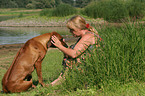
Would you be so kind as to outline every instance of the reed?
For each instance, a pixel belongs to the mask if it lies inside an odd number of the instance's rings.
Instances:
[[[89,4],[89,5],[85,7],[83,11],[81,11],[81,13],[92,18],[103,18],[108,21],[119,22],[121,22],[123,18],[123,20],[125,20],[129,17],[143,17],[144,15],[144,3],[142,2],[130,0],[129,1],[117,0],[100,0],[102,1],[93,2]]]
[[[61,4],[57,7],[55,7],[57,8],[53,10],[53,16],[61,17],[71,15],[76,13],[77,11],[75,8],[70,5],[66,4]]]
[[[145,51],[144,53],[145,45],[144,47],[145,39],[144,41],[145,36],[145,32],[144,25],[140,24],[129,24],[131,25],[125,24],[125,26],[123,27],[118,28],[114,27],[101,29],[99,33],[104,40],[104,41],[99,43],[101,46],[99,48],[95,48],[95,50],[91,53],[92,55],[87,56],[86,60],[81,61],[82,63],[77,67],[74,65],[72,69],[70,69],[67,76],[66,77],[66,82],[64,82],[64,86],[68,91],[79,89],[87,89],[93,87],[97,89],[102,89],[106,86],[108,86],[108,85],[113,87],[115,85],[109,85],[111,84],[115,84],[117,82],[120,85],[135,81],[136,82],[140,82],[145,80],[145,70],[144,72],[145,66]],[[80,72],[79,68],[80,69],[82,70]],[[113,83],[111,82],[115,82],[115,83]]]
[[[44,9],[40,12],[40,16],[47,16],[52,17],[50,16],[62,17],[75,14],[76,12],[77,14],[77,10],[73,7],[71,5],[65,4],[60,4],[60,5],[53,9],[52,8],[50,9]]]

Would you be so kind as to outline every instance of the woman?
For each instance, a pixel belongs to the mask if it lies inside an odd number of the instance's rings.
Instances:
[[[52,41],[50,41],[64,53],[66,58],[64,60],[64,65],[66,69],[67,65],[69,65],[70,61],[69,62],[68,58],[72,58],[70,59],[77,61],[75,62],[80,62],[80,58],[83,59],[84,59],[83,54],[86,54],[86,51],[91,48],[95,45],[96,46],[98,46],[97,42],[101,39],[98,34],[98,33],[93,27],[88,24],[86,24],[86,22],[84,18],[78,15],[77,16],[73,16],[69,21],[68,19],[67,26],[70,30],[70,31],[73,35],[75,37],[80,37],[78,41],[73,45],[69,48],[64,47],[61,43],[56,36],[52,36]],[[58,78],[59,79],[57,79],[51,83],[52,86],[58,83],[58,81],[60,81],[62,77],[63,71]]]

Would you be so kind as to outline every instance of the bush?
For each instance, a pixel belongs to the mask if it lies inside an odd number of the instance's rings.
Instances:
[[[137,18],[142,17],[144,16],[145,4],[144,5],[143,1],[132,0],[128,1],[116,0],[102,0],[104,1],[93,2],[91,3],[86,7],[84,9],[81,13],[88,16],[92,18],[103,18],[108,21],[112,21],[116,22],[118,21],[122,21],[122,19],[127,19],[129,17],[135,17]]]
[[[144,15],[145,6],[144,8],[145,4],[140,2],[134,1],[136,2],[130,1],[132,2],[128,2],[127,1],[126,6],[128,10],[128,13],[130,17],[136,17],[137,18],[145,16]]]
[[[48,17],[52,16],[53,10],[54,9],[44,9],[40,12],[40,16],[48,16]]]
[[[16,2],[12,1],[10,1],[9,3],[8,1],[8,6],[9,4],[8,8],[18,8],[18,4]]]
[[[60,16],[61,17],[71,15],[76,13],[77,12],[75,8],[68,4],[61,4],[57,6],[53,11],[53,16]]]
[[[30,3],[29,2],[26,6],[27,9],[35,9],[36,7],[34,4]]]
[[[120,1],[116,0],[108,0],[110,1],[106,1],[94,2],[88,5],[84,10],[84,12],[82,12],[83,14],[93,18],[103,18],[108,21],[117,21],[125,18],[128,17],[127,9],[126,8],[124,4]]]
[[[41,9],[46,7],[45,6],[43,3],[39,2],[34,2],[35,5],[37,9]]]

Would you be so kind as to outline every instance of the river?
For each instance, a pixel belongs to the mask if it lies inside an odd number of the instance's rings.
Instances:
[[[66,41],[66,42],[72,40],[73,38],[73,37],[69,31],[66,27],[0,27],[0,45],[9,44],[15,44],[24,43],[28,40],[34,37],[42,34],[47,33],[54,31],[55,31],[62,35]]]

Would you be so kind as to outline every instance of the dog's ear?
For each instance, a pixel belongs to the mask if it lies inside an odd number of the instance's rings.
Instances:
[[[47,44],[47,48],[51,47],[55,47],[56,46],[51,43],[52,40],[52,36],[56,34],[53,34],[56,32],[51,32],[50,39]]]
[[[54,35],[60,40],[63,38],[60,34],[56,32],[52,32],[52,35]]]
[[[61,42],[63,46],[68,47],[68,46],[65,42],[63,38],[60,34],[56,32],[52,32],[52,36],[55,35]],[[54,47],[53,43],[51,46],[52,47]],[[51,40],[51,39],[50,38],[50,40]]]
[[[51,40],[52,39],[50,39],[47,44],[47,48],[51,46],[52,45]]]

